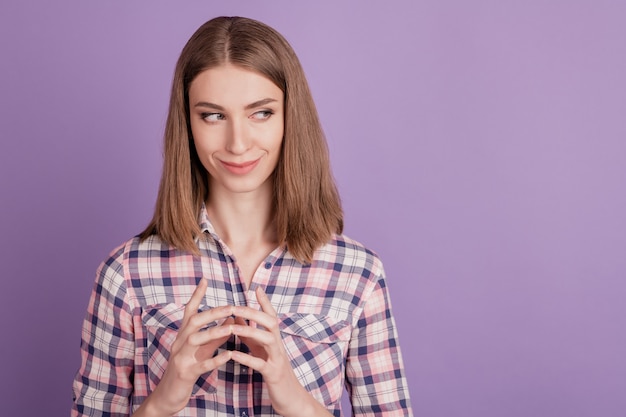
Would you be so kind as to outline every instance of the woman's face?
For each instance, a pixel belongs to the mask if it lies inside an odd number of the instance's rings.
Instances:
[[[203,71],[190,83],[189,92],[190,124],[197,153],[203,165],[209,174],[209,184],[212,192],[248,193],[261,191],[271,192],[270,178],[277,165],[282,144],[284,125],[284,103],[283,92],[270,80],[255,72],[227,64]]]

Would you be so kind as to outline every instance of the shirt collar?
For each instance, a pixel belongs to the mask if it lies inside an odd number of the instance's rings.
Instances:
[[[198,221],[199,223],[200,228],[203,233],[207,232],[215,236],[215,232],[214,228],[209,219],[208,214],[205,203],[203,201],[201,208]]]

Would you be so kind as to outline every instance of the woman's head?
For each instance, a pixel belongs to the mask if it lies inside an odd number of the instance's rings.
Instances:
[[[176,66],[165,133],[164,168],[155,215],[151,224],[142,235],[158,234],[163,239],[182,249],[195,250],[193,240],[199,232],[197,221],[199,210],[210,194],[207,173],[197,155],[190,126],[189,87],[196,77],[205,70],[227,64],[257,73],[272,81],[284,94],[284,138],[280,156],[274,175],[274,207],[278,236],[299,260],[309,260],[314,249],[328,240],[333,232],[341,233],[343,222],[340,201],[331,175],[326,143],[304,73],[298,59],[290,45],[277,31],[260,22],[242,17],[220,17],[208,21],[195,32],[184,47]]]

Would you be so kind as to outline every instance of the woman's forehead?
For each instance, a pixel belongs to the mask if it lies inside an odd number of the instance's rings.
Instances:
[[[252,103],[269,98],[282,103],[283,97],[283,92],[273,81],[259,73],[251,70],[230,64],[224,64],[200,72],[191,83],[189,89],[189,99],[193,106],[193,101],[209,101],[224,107],[229,106],[237,107],[246,106]]]

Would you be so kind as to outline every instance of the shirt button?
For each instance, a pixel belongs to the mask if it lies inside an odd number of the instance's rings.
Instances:
[[[241,415],[241,417],[248,417],[248,415],[246,411],[243,411]]]
[[[241,372],[245,374],[247,374],[248,370],[248,369],[246,366],[242,366],[241,368]]]
[[[266,270],[267,269],[270,269],[272,267],[272,263],[268,262],[266,262],[264,266]]]

